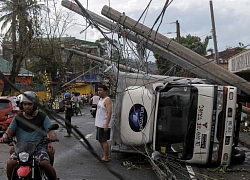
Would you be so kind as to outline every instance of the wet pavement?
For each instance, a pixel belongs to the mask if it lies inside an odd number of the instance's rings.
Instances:
[[[241,132],[240,131],[239,140],[241,144],[249,149],[250,149],[250,132]]]

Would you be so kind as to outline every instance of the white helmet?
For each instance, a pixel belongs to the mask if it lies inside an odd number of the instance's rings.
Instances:
[[[35,103],[39,102],[39,98],[38,96],[35,92],[31,91],[27,91],[25,92],[21,95],[20,106],[19,108],[22,110],[23,110],[23,102],[25,101],[34,103],[33,110],[32,114],[37,108],[37,104]]]

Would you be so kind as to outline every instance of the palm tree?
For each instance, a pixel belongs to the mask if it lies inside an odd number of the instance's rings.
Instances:
[[[5,14],[0,18],[0,22],[3,22],[1,29],[5,29],[9,23],[10,26],[5,35],[4,40],[11,42],[12,46],[11,50],[13,56],[12,63],[12,67],[11,74],[9,80],[14,84],[17,77],[24,59],[31,47],[31,41],[34,35],[34,31],[33,30],[34,26],[33,19],[37,18],[29,18],[38,14],[31,11],[31,9],[37,9],[36,0],[0,0],[0,12]],[[8,95],[11,93],[11,89],[9,85],[5,83],[2,95]]]
[[[0,0],[0,12],[2,16],[0,18],[0,22],[2,22],[1,30],[5,30],[3,29],[7,28],[8,24],[11,23],[12,19],[12,16],[16,16],[13,14],[14,12],[13,10],[14,4],[12,0]],[[5,35],[5,37],[9,36],[10,34],[10,32],[11,28],[9,28]],[[6,14],[3,14],[4,13]]]

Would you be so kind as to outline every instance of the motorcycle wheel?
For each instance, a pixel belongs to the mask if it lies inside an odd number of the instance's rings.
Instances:
[[[96,112],[93,112],[92,115],[94,119],[96,116]]]
[[[242,164],[245,160],[245,158],[246,156],[244,151],[238,149],[234,149],[232,153],[231,162],[231,164]]]

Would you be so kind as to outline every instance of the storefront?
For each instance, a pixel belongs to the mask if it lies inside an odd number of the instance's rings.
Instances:
[[[250,49],[249,49],[234,56],[230,58],[229,57],[228,64],[228,70],[241,77],[245,79],[250,82]],[[250,108],[250,102],[245,102],[244,101],[243,106]],[[247,116],[243,114],[243,118],[245,116]],[[249,116],[248,118],[250,118]]]

